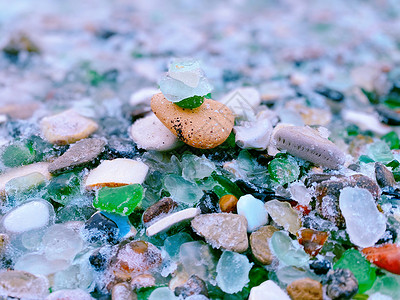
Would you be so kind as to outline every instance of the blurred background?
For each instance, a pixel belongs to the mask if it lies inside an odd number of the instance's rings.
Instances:
[[[116,99],[126,103],[131,93],[142,87],[157,87],[157,81],[165,70],[171,57],[193,57],[201,60],[207,75],[215,86],[214,97],[218,97],[233,88],[248,85],[254,86],[261,92],[263,99],[286,97],[294,94],[286,79],[295,73],[307,74],[305,81],[312,85],[328,82],[333,87],[345,92],[356,82],[375,75],[376,69],[394,65],[400,60],[400,0],[343,0],[327,1],[307,0],[199,1],[177,0],[170,1],[86,0],[57,1],[51,0],[22,0],[14,1],[0,0],[0,103],[12,102],[66,100],[71,104],[76,100],[83,105],[93,100]],[[367,67],[354,76],[350,73],[358,66]]]

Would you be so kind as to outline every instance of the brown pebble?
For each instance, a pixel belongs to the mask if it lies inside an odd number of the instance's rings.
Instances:
[[[133,292],[131,287],[128,283],[124,282],[123,283],[119,283],[117,284],[112,288],[111,297],[112,300],[133,300],[137,299],[137,297]]]
[[[323,300],[323,294],[322,285],[320,282],[313,280],[309,278],[299,279],[294,281],[287,286],[287,291],[290,296],[292,300]]]
[[[396,184],[393,173],[383,164],[379,162],[376,162],[375,165],[375,173],[377,182],[380,187],[382,187],[382,188],[387,186],[392,187]]]
[[[199,277],[195,275],[192,275],[185,283],[184,285],[175,288],[174,292],[176,296],[183,297],[181,298],[186,298],[192,295],[203,295],[207,297],[208,293],[206,285],[204,281]]]
[[[236,207],[238,200],[234,195],[232,195],[228,194],[221,197],[219,201],[219,205],[222,212],[230,213],[232,212],[236,213]]]
[[[202,105],[194,109],[184,109],[167,100],[161,92],[152,97],[151,104],[152,111],[167,128],[182,141],[193,147],[203,149],[209,149],[214,148],[223,143],[228,137],[233,129],[234,121],[234,116],[230,109],[220,102],[209,99],[205,99]]]
[[[272,236],[274,232],[279,231],[278,229],[270,225],[264,226],[257,230],[253,232],[250,236],[250,244],[252,253],[256,260],[262,264],[267,265],[271,264],[274,258],[274,256],[271,251],[269,247],[269,241]]]
[[[177,207],[177,203],[172,200],[172,199],[168,197],[164,197],[159,201],[154,204],[148,208],[146,210],[143,214],[143,221],[145,224],[150,222],[154,220],[162,214],[166,214],[170,213],[173,209]]]

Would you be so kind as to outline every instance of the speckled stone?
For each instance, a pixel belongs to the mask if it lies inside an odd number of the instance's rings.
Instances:
[[[388,186],[392,187],[396,184],[393,173],[383,164],[379,162],[375,162],[375,173],[377,182],[379,186],[383,188]]]
[[[294,281],[287,286],[287,291],[292,300],[323,300],[323,294],[322,285],[320,282],[313,280],[309,278],[299,279]]]
[[[170,198],[169,197],[165,197],[148,208],[146,210],[143,214],[143,223],[149,223],[153,221],[163,214],[167,214],[177,207],[177,203]]]
[[[226,250],[238,252],[243,252],[248,249],[247,226],[247,221],[245,217],[240,215],[224,213],[215,213],[211,214],[205,214],[199,215],[192,220],[191,224],[194,231],[201,236],[205,238],[210,245],[216,248],[222,248]]]
[[[200,107],[193,109],[184,109],[169,101],[164,97],[162,93],[158,93],[152,97],[151,104],[152,110],[162,123],[175,135],[181,140],[192,147],[204,149],[214,148],[222,143],[227,139],[233,128],[234,122],[234,116],[228,107],[221,103],[210,99],[204,99],[204,103]]]

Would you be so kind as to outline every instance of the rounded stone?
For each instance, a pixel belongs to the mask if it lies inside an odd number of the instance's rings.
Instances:
[[[233,128],[234,122],[234,116],[228,107],[221,103],[210,99],[204,99],[204,103],[200,107],[193,109],[188,109],[182,108],[167,100],[161,92],[152,97],[151,104],[152,110],[158,118],[178,139],[195,148],[208,149],[214,148],[221,144],[227,139]]]
[[[228,194],[223,196],[222,196],[219,201],[219,205],[222,212],[230,213],[233,212],[233,213],[236,212],[236,207],[238,200],[234,195]]]
[[[322,285],[320,282],[313,280],[309,278],[299,279],[294,281],[287,286],[287,291],[292,300],[323,300],[323,294]]]
[[[253,256],[261,263],[265,265],[271,264],[274,258],[274,257],[269,246],[269,241],[272,236],[274,232],[278,231],[278,229],[272,226],[268,225],[269,226],[264,226],[254,232],[250,236],[250,244]]]

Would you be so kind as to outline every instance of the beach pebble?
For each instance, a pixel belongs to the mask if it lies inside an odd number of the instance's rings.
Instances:
[[[388,271],[395,274],[400,275],[400,246],[396,244],[384,244],[386,245],[381,245],[365,248],[362,251],[365,256],[367,260],[379,267]]]
[[[392,127],[382,124],[376,115],[360,111],[346,110],[342,112],[342,117],[344,121],[357,125],[361,130],[369,130],[379,135],[383,135],[388,133],[392,131]]]
[[[224,105],[219,102],[209,99],[204,99],[204,103],[200,107],[193,109],[184,109],[167,100],[161,93],[152,96],[151,105],[153,111],[159,120],[175,135],[182,141],[191,146],[196,148],[207,149],[214,148],[224,142],[228,137],[232,130],[234,123],[234,116],[230,110]]]
[[[6,171],[0,175],[0,193],[4,193],[7,183],[14,179],[21,177],[26,176],[33,173],[38,173],[42,175],[42,180],[43,182],[46,178],[48,181],[51,177],[51,175],[48,170],[49,163],[45,162],[39,162],[41,163],[36,163],[16,168],[13,168]],[[40,182],[35,182],[38,183]]]
[[[250,292],[249,300],[278,300],[276,299],[283,300],[290,300],[289,296],[275,283],[271,280],[267,280],[258,286],[253,287]]]
[[[85,223],[84,227],[83,236],[91,243],[95,243],[99,241],[103,242],[116,243],[118,239],[119,230],[116,223],[109,218],[99,212],[94,213]]]
[[[388,187],[386,186],[393,187],[396,183],[393,173],[383,164],[379,162],[375,162],[375,170],[376,180],[380,187]]]
[[[13,209],[3,216],[1,223],[3,230],[9,233],[20,233],[36,229],[42,228],[50,224],[54,223],[54,210],[52,206],[49,202],[42,200],[33,200],[25,203]]]
[[[286,126],[280,128],[274,133],[273,142],[279,150],[285,150],[290,154],[309,161],[317,165],[320,165],[332,169],[336,169],[345,163],[345,154],[333,143],[326,138],[321,136],[319,132],[307,126]]]
[[[78,300],[76,299],[83,300],[93,300],[96,298],[91,297],[90,294],[83,290],[79,289],[65,289],[61,290],[58,290],[52,293],[45,298],[45,300]]]
[[[54,173],[64,171],[74,167],[79,166],[92,161],[99,156],[104,149],[105,143],[102,139],[92,138],[87,138],[79,141],[71,145],[69,149],[62,155],[49,164],[48,169],[50,173]]]
[[[143,219],[143,223],[149,223],[153,221],[159,217],[164,214],[167,214],[177,207],[177,203],[170,198],[169,197],[165,197],[148,208],[147,208],[143,214],[142,219]]]
[[[137,145],[137,147],[146,150],[167,151],[171,150],[177,147],[180,143],[177,137],[153,114],[148,115],[143,118],[136,120],[134,124],[130,128],[130,135],[132,139]]]
[[[139,90],[131,94],[129,104],[133,106],[135,106],[141,104],[150,104],[151,97],[155,94],[159,93],[160,92],[158,89],[150,87],[145,87],[147,88],[142,88]]]
[[[0,272],[0,296],[11,297],[26,299],[43,299],[48,295],[49,291],[49,283],[46,277],[42,276],[37,276],[27,272],[14,270],[10,270],[6,271]]]
[[[133,184],[137,183],[142,184],[146,177],[149,167],[141,161],[123,158],[116,158],[118,159],[104,161],[96,168],[90,171],[90,172],[86,179],[85,184],[86,188],[105,187],[103,186],[114,187]]]
[[[223,196],[219,199],[219,206],[221,211],[224,212],[228,213],[232,212],[236,212],[236,208],[238,200],[234,195],[228,194]]]
[[[269,246],[269,242],[274,232],[278,231],[278,229],[272,226],[268,225],[269,226],[264,226],[260,228],[256,231],[252,232],[250,236],[250,244],[252,253],[256,260],[262,264],[267,265],[271,264],[274,258],[274,256]]]
[[[261,97],[259,91],[252,87],[242,87],[234,90],[223,96],[220,100],[220,102],[226,105],[235,115],[235,117],[240,117],[246,119],[253,118],[255,114],[256,109],[261,102]]]
[[[265,112],[261,112],[254,121],[242,121],[239,126],[234,126],[235,138],[236,143],[239,147],[247,149],[251,149],[264,150],[268,147],[270,141],[270,137],[272,132],[272,125],[269,119],[269,113]]]
[[[200,210],[197,208],[188,208],[169,215],[168,215],[160,220],[156,221],[155,223],[148,227],[146,231],[146,235],[150,237],[160,232],[165,230],[178,223],[182,221],[194,218],[194,217],[200,213]]]
[[[358,289],[358,283],[356,279],[351,271],[347,269],[337,269],[331,270],[328,274],[327,283],[328,283],[326,291],[328,296],[329,297],[334,300],[338,299],[350,299],[357,293]]]
[[[322,284],[315,280],[308,278],[299,279],[294,281],[287,286],[287,291],[292,300],[323,300],[323,295]]]
[[[41,131],[43,135],[50,143],[55,144],[61,145],[70,144],[82,139],[86,138],[98,129],[97,123],[90,119],[82,116],[73,110],[68,110],[52,116],[43,118],[40,123]]]
[[[267,210],[264,205],[264,203],[260,200],[251,195],[246,195],[239,198],[237,205],[237,209],[238,215],[241,215],[245,217],[247,221],[247,231],[252,232],[260,227],[264,225],[268,222],[268,214]]]
[[[40,106],[39,102],[27,102],[25,103],[12,103],[0,106],[0,115],[4,115],[3,114],[7,115],[12,118],[17,119],[29,119],[35,112]]]
[[[195,275],[191,275],[188,280],[181,286],[176,287],[174,290],[175,295],[181,297],[186,298],[192,295],[201,295],[208,296],[208,294],[207,287],[204,281],[199,277]]]
[[[239,252],[245,252],[248,248],[248,241],[246,229],[247,229],[247,222],[245,217],[236,214],[218,213],[214,213],[212,214],[203,214],[194,218],[191,223],[193,229],[196,233],[205,238],[210,245],[216,248],[221,248],[232,251]]]

